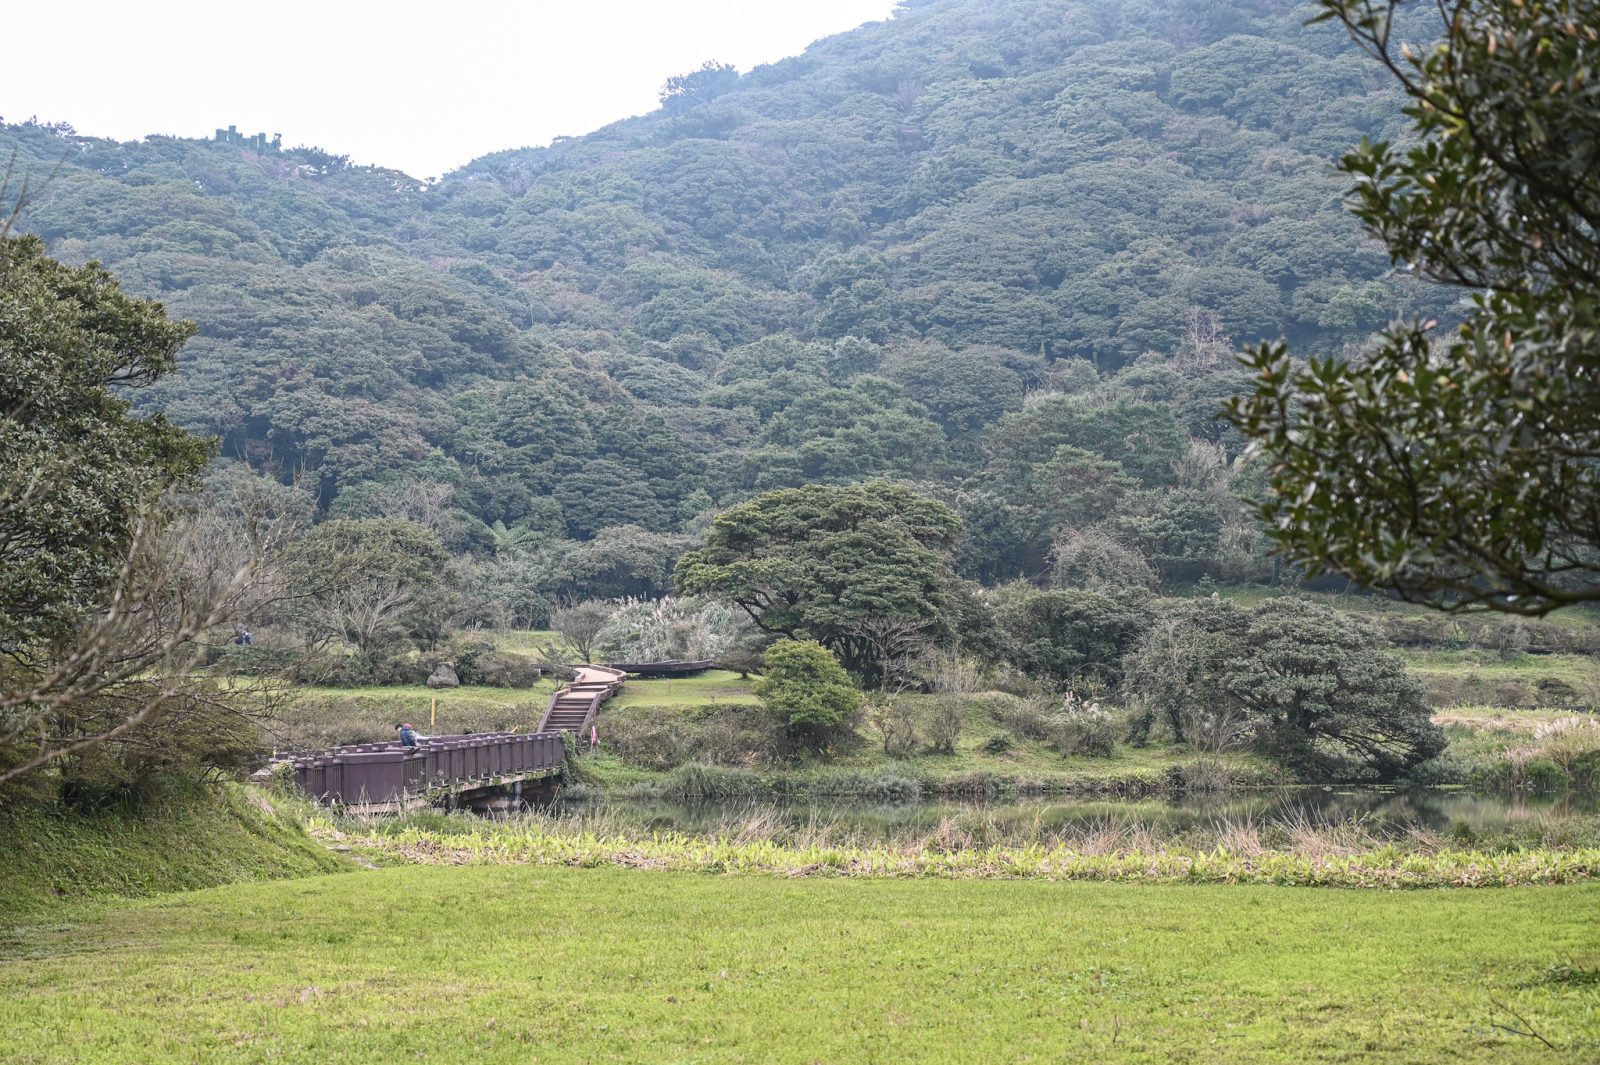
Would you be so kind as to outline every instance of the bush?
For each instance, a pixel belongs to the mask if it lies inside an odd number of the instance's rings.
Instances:
[[[1048,718],[1049,740],[1064,756],[1110,757],[1114,752],[1116,742],[1126,727],[1118,716],[1102,708],[1098,703],[1082,701],[1069,694],[1060,709]]]
[[[934,698],[924,714],[923,730],[931,751],[943,754],[953,754],[965,723],[965,700],[957,696],[946,695]]]
[[[253,676],[290,675],[304,656],[302,652],[289,648],[268,647],[254,644],[248,645],[221,644],[208,647],[204,659],[214,675],[248,675]]]
[[[1160,715],[1180,741],[1190,741],[1184,722],[1197,708],[1240,725],[1257,748],[1310,780],[1395,779],[1444,751],[1445,736],[1431,721],[1420,684],[1371,626],[1321,605],[1295,598],[1269,599],[1247,609],[1224,599],[1165,601],[1149,630],[1127,662],[1126,696]]]
[[[1050,729],[1048,704],[1039,699],[1011,698],[1003,701],[995,700],[991,702],[987,712],[1016,739],[1041,741],[1050,738]]]
[[[501,650],[488,641],[463,639],[451,643],[443,654],[444,658],[455,663],[455,671],[462,685],[506,688],[525,688],[535,685],[544,673],[540,664],[530,657]]]
[[[1011,749],[1013,745],[1010,737],[1003,733],[996,733],[985,740],[981,748],[984,752],[993,755],[1002,755]]]
[[[1121,682],[1123,656],[1138,643],[1149,621],[1148,608],[1138,593],[1131,591],[1113,595],[1075,589],[1039,591],[1017,583],[997,590],[996,620],[1003,640],[1004,656],[1015,668],[1060,690],[1074,684],[1091,682],[1115,685]]]
[[[755,634],[749,617],[733,605],[715,600],[688,598],[665,598],[626,604],[612,613],[596,642],[610,661],[631,662],[720,659],[729,654]]]
[[[888,756],[898,758],[913,754],[918,743],[917,716],[906,699],[888,699],[873,704],[868,711],[868,719],[871,726],[881,739],[883,752]]]
[[[768,649],[764,657],[764,678],[756,685],[755,692],[765,705],[783,721],[791,733],[815,741],[824,740],[845,725],[860,707],[860,695],[831,651],[814,641],[781,640]]]
[[[1590,717],[1573,716],[1553,721],[1536,729],[1534,737],[1542,757],[1557,766],[1571,786],[1584,790],[1594,790],[1600,783],[1600,721]]]
[[[369,656],[362,654],[333,654],[302,657],[294,663],[289,678],[303,685],[349,688],[379,685],[420,685],[425,683],[432,669],[413,653],[403,653],[381,656]]]

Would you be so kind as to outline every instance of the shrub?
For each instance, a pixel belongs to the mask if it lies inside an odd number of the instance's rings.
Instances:
[[[814,641],[781,640],[768,649],[763,659],[765,674],[754,690],[765,705],[783,721],[791,733],[814,740],[822,740],[845,725],[860,707],[860,695],[831,651]]]
[[[611,661],[632,662],[651,661],[721,659],[753,636],[753,626],[747,615],[730,604],[715,600],[703,600],[690,597],[649,600],[626,604],[612,614],[598,636],[597,643]]]
[[[252,645],[221,644],[208,647],[204,658],[214,675],[290,675],[303,657],[303,653],[295,649]]]
[[[903,757],[914,753],[918,742],[917,725],[917,716],[907,701],[902,699],[885,699],[872,705],[868,711],[868,721],[881,740],[884,753],[891,757]]]
[[[531,687],[539,681],[543,671],[538,662],[526,656],[501,650],[485,640],[461,640],[451,644],[442,656],[455,663],[455,672],[463,685],[509,688]]]
[[[1013,584],[997,591],[996,619],[1004,642],[1004,657],[1019,670],[1061,688],[1087,680],[1116,686],[1121,681],[1123,656],[1139,642],[1149,620],[1148,609],[1135,591],[1113,595],[1075,589],[1040,591]]]
[[[1560,769],[1571,785],[1583,790],[1593,790],[1600,781],[1600,721],[1587,717],[1572,716],[1556,720],[1535,729],[1534,737],[1541,755]]]
[[[302,657],[293,663],[289,678],[304,685],[350,688],[378,685],[422,685],[432,670],[417,655],[407,652],[370,656],[359,652],[350,654],[332,654]]]
[[[1002,709],[999,721],[1015,738],[1026,740],[1046,741],[1051,735],[1049,704],[1039,699],[1018,699]]]
[[[965,717],[965,700],[954,696],[941,696],[932,700],[924,715],[923,728],[930,749],[938,753],[953,754],[964,725]]]
[[[1003,733],[996,733],[983,742],[982,748],[984,752],[993,755],[1003,754],[1010,750],[1013,745],[1010,737]]]
[[[1217,714],[1217,720],[1238,724],[1256,747],[1310,779],[1394,779],[1444,750],[1444,735],[1431,721],[1420,684],[1370,626],[1319,604],[1282,597],[1246,609],[1225,600],[1168,601],[1127,664],[1126,695],[1156,709],[1179,740],[1190,741],[1185,725],[1197,707]]]
[[[1114,753],[1115,743],[1125,727],[1116,715],[1102,708],[1099,703],[1083,701],[1069,694],[1058,711],[1048,718],[1049,740],[1064,756],[1109,757]]]

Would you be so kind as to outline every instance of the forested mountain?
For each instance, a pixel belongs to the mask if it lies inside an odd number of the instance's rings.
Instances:
[[[118,144],[35,123],[0,126],[0,155],[39,175],[63,165],[23,219],[65,261],[101,260],[135,292],[201,325],[175,380],[141,398],[189,429],[220,438],[222,457],[314,483],[327,514],[410,516],[436,529],[453,549],[531,569],[545,597],[656,592],[701,515],[771,487],[890,476],[951,502],[967,522],[959,554],[968,576],[989,580],[1056,569],[1085,586],[1110,569],[1147,581],[1260,575],[1262,553],[1230,493],[1248,473],[1212,413],[1239,384],[1232,344],[1286,335],[1300,351],[1347,352],[1398,309],[1439,311],[1440,295],[1389,277],[1387,260],[1343,211],[1335,159],[1362,136],[1396,136],[1403,127],[1396,93],[1336,28],[1305,26],[1312,8],[1269,0],[927,0],[742,77],[713,65],[672,82],[659,110],[581,138],[484,157],[432,185],[324,152],[226,136]]]

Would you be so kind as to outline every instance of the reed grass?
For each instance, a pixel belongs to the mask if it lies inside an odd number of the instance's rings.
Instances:
[[[1142,820],[1110,817],[1036,832],[977,816],[942,819],[935,827],[872,840],[846,824],[813,816],[797,826],[769,811],[731,812],[701,834],[642,826],[622,812],[602,809],[561,815],[531,813],[495,821],[463,817],[384,821],[320,821],[317,831],[379,859],[425,865],[557,865],[812,877],[1013,879],[1264,884],[1374,888],[1503,887],[1584,882],[1600,877],[1600,849],[1592,830],[1576,845],[1465,847],[1420,827],[1384,833],[1361,820],[1321,823],[1294,812],[1271,818],[1219,821],[1201,833],[1169,838]]]

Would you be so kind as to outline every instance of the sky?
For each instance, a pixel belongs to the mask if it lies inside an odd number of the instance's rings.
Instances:
[[[546,144],[555,136],[574,136],[655,108],[661,84],[712,59],[744,71],[799,53],[817,39],[888,17],[897,0],[451,0],[420,6],[359,0],[286,0],[222,3],[212,0],[76,0],[8,5],[0,72],[0,119],[68,122],[83,134],[129,140],[153,133],[204,138],[233,123],[244,133],[281,133],[286,146],[306,144],[423,178],[439,176],[491,151]]]

